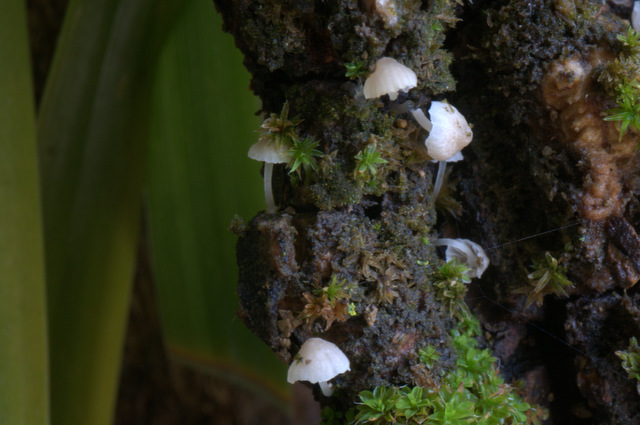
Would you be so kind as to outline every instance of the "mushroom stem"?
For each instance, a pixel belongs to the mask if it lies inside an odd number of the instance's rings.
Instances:
[[[442,186],[447,162],[445,161],[438,161],[438,169],[434,186],[433,199],[436,200],[438,196]]]
[[[332,384],[331,384],[326,381],[320,381],[318,383],[322,392],[324,396],[328,397],[332,395],[333,393],[333,388]]]
[[[431,122],[420,108],[416,108],[416,109],[411,110],[411,113],[416,120],[426,131],[431,132],[432,128],[432,124]]]
[[[264,174],[263,178],[264,188],[266,207],[266,212],[273,215],[276,211],[276,206],[274,200],[272,189],[272,179],[273,163],[264,162]]]

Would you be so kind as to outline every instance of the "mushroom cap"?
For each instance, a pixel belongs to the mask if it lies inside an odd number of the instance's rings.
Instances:
[[[437,246],[446,245],[445,257],[447,262],[455,259],[469,268],[468,274],[470,278],[479,278],[489,265],[489,259],[481,246],[467,239],[456,239],[440,238],[433,243]]]
[[[399,91],[406,91],[417,86],[417,76],[411,69],[401,64],[394,59],[387,57],[383,57],[376,62],[375,69],[373,73],[365,80],[364,87],[364,95],[367,99],[380,97],[388,93],[390,100],[395,100]]]
[[[287,379],[288,383],[293,383],[297,381],[307,381],[311,383],[325,382],[350,369],[350,364],[348,359],[344,353],[334,344],[320,338],[309,338],[301,347],[299,352],[295,357],[288,370]]]
[[[249,158],[259,161],[273,164],[280,163],[286,163],[290,160],[289,148],[284,145],[279,145],[276,143],[271,142],[265,139],[259,139],[256,143],[251,146],[248,152]]]
[[[429,110],[431,120],[433,128],[425,141],[428,153],[433,159],[440,161],[447,161],[454,158],[454,155],[459,152],[471,142],[473,134],[471,129],[463,115],[455,108],[451,105],[445,102],[433,101]]]

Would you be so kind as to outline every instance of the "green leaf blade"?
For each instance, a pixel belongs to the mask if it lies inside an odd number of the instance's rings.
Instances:
[[[44,425],[49,422],[48,375],[43,244],[41,223],[33,94],[30,77],[27,24],[24,2],[17,0],[0,2],[0,62],[12,65],[0,67],[0,176],[0,287],[0,310],[0,422],[13,425]]]
[[[247,158],[247,150],[259,137],[260,119],[254,115],[260,106],[249,90],[249,75],[241,65],[242,59],[230,36],[220,32],[221,20],[210,3],[189,1],[184,15],[163,51],[155,87],[147,188],[152,257],[162,323],[168,347],[174,358],[226,377],[264,393],[277,394],[274,401],[283,406],[286,370],[265,345],[248,331],[236,316],[238,306],[235,249],[236,237],[227,229],[236,213],[248,219],[265,206],[259,163]]]

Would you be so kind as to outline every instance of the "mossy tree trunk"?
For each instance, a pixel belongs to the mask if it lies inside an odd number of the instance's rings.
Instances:
[[[257,215],[248,224],[236,223],[242,320],[287,363],[306,339],[318,335],[339,345],[351,360],[351,372],[334,380],[341,397],[319,398],[322,404],[347,411],[361,391],[378,386],[441,386],[445,372],[459,365],[450,335],[466,311],[452,307],[437,289],[436,271],[441,264],[432,241],[441,236],[467,238],[484,246],[492,264],[480,280],[470,284],[467,302],[484,327],[480,345],[492,349],[507,382],[524,381],[524,397],[550,409],[549,423],[598,424],[639,424],[640,398],[614,351],[627,349],[630,337],[640,334],[639,296],[635,285],[640,277],[640,241],[635,230],[639,223],[637,133],[629,130],[620,138],[617,123],[603,120],[607,110],[617,106],[602,76],[617,74],[610,66],[623,54],[615,35],[626,33],[632,3],[610,6],[584,0],[477,1],[462,4],[451,1],[214,0],[253,75],[252,89],[262,99],[264,114],[274,114],[262,133],[268,134],[286,102],[293,129],[291,140],[313,139],[323,156],[310,159],[317,167],[290,174],[287,164],[275,166],[273,185],[278,213]],[[455,105],[473,125],[474,141],[463,153],[466,159],[450,167],[449,183],[437,201],[432,196],[434,169],[422,144],[426,134],[399,106],[428,109],[430,101],[444,99]],[[362,95],[362,81],[383,55],[395,58],[416,72],[419,85],[394,103],[385,98],[366,101]],[[429,345],[441,353],[437,369],[428,369],[420,362],[418,352]],[[367,149],[384,159],[367,168],[362,159]]]

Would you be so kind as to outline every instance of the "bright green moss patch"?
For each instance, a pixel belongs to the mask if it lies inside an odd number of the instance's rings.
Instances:
[[[532,406],[521,399],[514,388],[506,383],[499,375],[495,359],[487,349],[480,349],[475,338],[477,334],[471,329],[475,327],[462,324],[452,330],[451,335],[457,357],[456,368],[445,374],[438,388],[380,386],[359,393],[359,402],[345,414],[339,414],[328,408],[323,409],[323,425],[366,424],[391,424],[395,423],[433,425],[490,425],[507,424],[514,425],[537,424],[547,415],[542,408]],[[427,347],[420,355],[421,360],[432,364],[438,360],[434,347]]]
[[[640,36],[633,28],[629,27],[626,34],[617,36],[621,51],[619,57],[609,63],[605,66],[598,79],[603,85],[611,97],[615,98],[617,106],[608,110],[605,120],[619,122],[619,141],[629,128],[640,132],[640,84],[637,78],[640,73]]]

